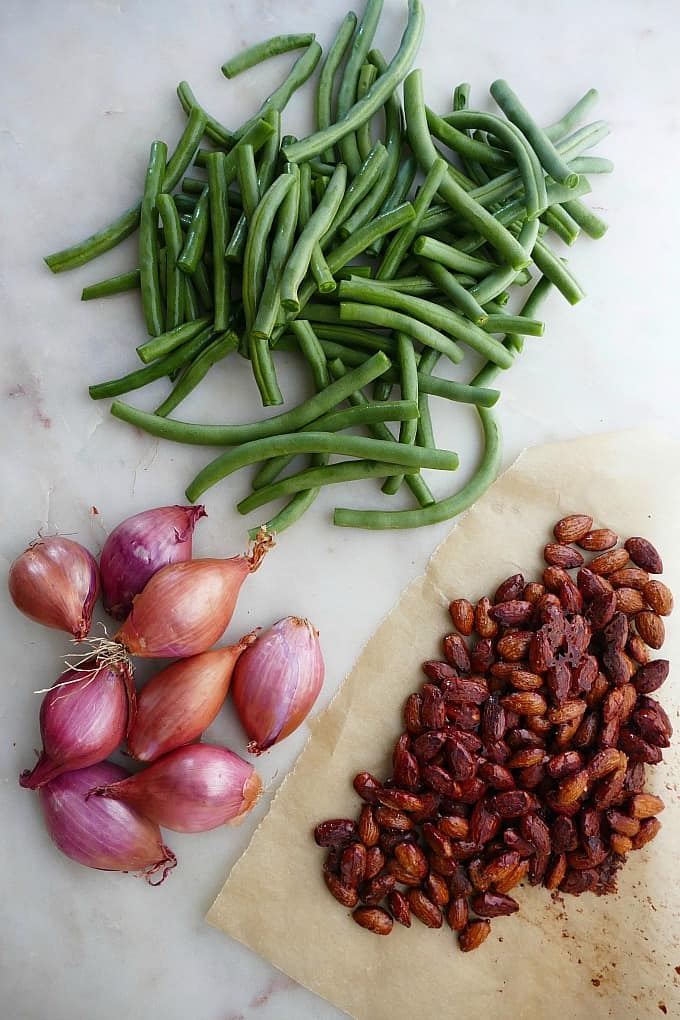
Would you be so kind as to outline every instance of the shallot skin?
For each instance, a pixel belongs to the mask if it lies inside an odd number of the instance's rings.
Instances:
[[[58,776],[39,790],[38,794],[49,835],[59,850],[76,862],[98,870],[139,872],[152,884],[160,884],[176,863],[176,856],[163,844],[159,826],[127,804],[119,801],[111,801],[89,795],[97,787],[117,782],[127,777],[125,770],[109,762],[102,763]],[[162,871],[161,881],[151,882],[151,877]]]
[[[232,681],[231,692],[238,715],[250,741],[247,750],[258,755],[283,739],[296,729],[309,713],[322,687],[325,667],[317,632],[309,621],[296,617],[286,617],[261,633],[255,642],[245,651],[236,664]]]
[[[101,552],[100,563],[103,602],[105,610],[116,619],[122,620],[128,615],[135,595],[139,594],[150,579],[159,569],[171,563],[190,561],[192,557],[192,542],[195,525],[206,514],[204,506],[186,506],[174,505],[147,510],[125,520],[110,533]]]
[[[21,773],[20,783],[23,787],[35,789],[65,772],[84,768],[101,762],[121,744],[133,723],[135,712],[135,693],[131,670],[127,662],[104,664],[91,660],[79,668],[66,671],[45,695],[40,708],[40,722],[43,750],[33,771]]]
[[[99,571],[93,555],[80,544],[62,536],[52,536],[35,540],[10,566],[8,581],[9,592],[16,607],[29,618],[48,627],[65,631],[80,641],[89,633],[93,611],[99,591]]]
[[[158,759],[146,769],[124,780],[99,787],[95,792],[98,797],[113,798],[134,806],[146,816],[164,827],[178,832],[193,833],[211,830],[226,823],[239,824],[256,802],[261,791],[261,780],[251,765],[229,749],[203,744],[180,747]]]

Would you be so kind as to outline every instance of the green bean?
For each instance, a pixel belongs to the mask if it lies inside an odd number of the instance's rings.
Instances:
[[[357,22],[356,15],[350,11],[345,17],[330,48],[321,69],[316,98],[316,122],[318,131],[329,127],[334,120],[332,111],[333,89],[336,75],[352,39]],[[332,164],[335,160],[335,153],[333,148],[328,148],[321,156]]]
[[[268,341],[273,332],[280,303],[279,294],[281,274],[292,249],[298,216],[298,208],[300,197],[300,171],[296,164],[288,164],[289,172],[293,179],[293,183],[283,200],[278,210],[267,272],[255,319],[250,334]]]
[[[391,240],[385,255],[376,273],[376,280],[392,279],[397,272],[413,242],[419,227],[435,195],[439,188],[447,168],[446,162],[442,159],[435,159],[426,174],[425,179],[414,200],[413,205],[415,214],[413,220],[403,226]]]
[[[391,280],[385,280],[381,281],[383,286],[396,291],[417,296],[429,296],[436,293],[437,288],[425,275],[411,275],[413,276],[396,277]],[[357,280],[361,278],[358,274],[351,273],[341,278]],[[362,267],[350,267],[351,270]],[[464,277],[464,279],[473,279],[468,277]]]
[[[446,333],[471,347],[486,357],[498,361],[501,367],[509,367],[511,359],[498,341],[488,336],[480,327],[464,318],[456,312],[426,299],[385,288],[377,281],[343,281],[339,288],[341,321],[349,321],[352,312],[345,305],[355,308],[353,301],[378,305],[383,312],[394,310],[441,333]],[[426,341],[413,332],[415,338],[450,357],[449,350]],[[461,360],[459,347],[455,343],[455,364]],[[390,324],[380,315],[381,322],[373,320],[373,325]],[[408,330],[395,324],[394,328]],[[371,321],[364,317],[361,321]]]
[[[214,324],[216,331],[222,331],[228,327],[230,307],[230,293],[229,270],[224,256],[229,234],[229,210],[227,196],[227,156],[219,152],[209,154],[207,162],[208,185],[210,192],[210,216],[212,237]]]
[[[260,197],[256,168],[253,149],[251,145],[245,145],[236,150],[236,157],[237,177],[243,202],[243,209],[247,218],[251,219]]]
[[[347,174],[346,166],[339,164],[335,171],[324,196],[317,208],[312,214],[295,244],[281,277],[281,301],[284,311],[296,314],[300,311],[300,303],[298,299],[298,289],[309,267],[313,247],[326,232],[338,209],[344,193]]]
[[[313,247],[310,262],[310,269],[318,290],[322,294],[326,294],[331,293],[336,290],[337,284],[329,268],[322,250],[321,245],[317,242]]]
[[[300,453],[327,453],[380,461],[409,468],[433,467],[442,470],[455,470],[458,464],[458,456],[451,451],[436,449],[432,450],[350,435],[319,432],[305,432],[272,436],[245,443],[220,455],[202,469],[187,488],[186,495],[190,502],[194,502],[208,489],[238,469],[281,454]]]
[[[418,397],[418,367],[412,342],[410,338],[401,333],[397,333],[398,353],[401,395],[404,400],[413,401],[417,407]],[[417,420],[402,421],[400,427],[399,442],[405,445],[414,445],[417,431]],[[401,486],[404,476],[403,471],[387,476],[381,490],[386,494],[395,494]]]
[[[398,465],[385,464],[378,461],[359,460],[349,461],[307,469],[254,492],[237,504],[238,512],[244,515],[261,506],[281,497],[320,486],[366,478],[384,476],[387,469],[398,468]]]
[[[541,218],[543,223],[568,245],[572,245],[580,234],[580,228],[576,222],[561,205],[556,205],[545,210]]]
[[[211,311],[213,308],[213,293],[212,288],[204,262],[199,262],[192,276],[192,281],[196,288],[200,301],[205,309]]]
[[[416,442],[419,446],[432,447],[436,446],[429,404],[429,395],[419,389],[418,398],[418,405],[419,415],[416,433]],[[419,369],[421,376],[431,375],[440,357],[439,353],[430,349],[424,352],[420,360]],[[426,505],[435,501],[433,497],[425,504],[420,505]]]
[[[380,209],[380,215],[388,212],[405,202],[412,186],[418,167],[415,157],[409,154],[401,164],[393,184]],[[375,256],[379,255],[387,239],[383,237],[378,239],[367,248],[367,254]]]
[[[313,328],[319,339],[324,340],[337,341],[341,343],[367,351],[382,350],[390,356],[396,356],[397,352],[396,343],[391,337],[371,332],[342,324],[327,324],[314,322]],[[309,311],[305,308],[305,314]]]
[[[266,115],[265,119],[273,129],[273,133],[267,140],[262,148],[257,169],[257,179],[259,194],[263,194],[271,184],[277,172],[279,161],[281,133],[281,112],[273,107]]]
[[[319,342],[328,360],[340,358],[353,367],[360,367],[365,361],[367,357],[367,351],[350,348],[333,340],[323,339],[319,336]],[[298,351],[297,341],[292,335],[287,334],[282,336],[277,344],[277,349],[285,351]],[[390,384],[390,392],[392,387]]]
[[[157,198],[157,207],[162,221],[166,245],[166,312],[165,317],[166,329],[170,330],[181,324],[184,318],[184,291],[182,274],[178,268],[177,261],[182,250],[183,236],[178,213],[172,197],[161,193]]]
[[[159,286],[157,227],[158,216],[157,200],[161,190],[167,155],[167,148],[164,142],[154,141],[151,146],[149,161],[146,174],[141,210],[139,251],[140,255],[140,282],[143,307],[148,335],[157,336],[163,332],[164,319]]]
[[[467,288],[459,283],[454,275],[444,268],[442,264],[421,257],[420,263],[427,278],[468,318],[477,325],[483,325],[487,317],[485,310]]]
[[[381,142],[377,142],[368,154],[356,175],[347,188],[338,209],[328,230],[321,240],[321,246],[324,251],[330,247],[342,226],[358,205],[372,189],[383,171],[387,160],[387,151]]]
[[[459,363],[463,358],[463,353],[458,344],[433,327],[408,315],[388,307],[348,301],[343,301],[340,306],[341,321],[354,321],[397,330],[413,337],[426,345],[442,352],[454,363]],[[387,292],[393,297],[408,297],[397,292]],[[347,286],[347,282],[343,281],[341,288]]]
[[[204,133],[216,144],[222,146],[228,151],[234,144],[234,138],[231,132],[206,112],[196,98],[187,82],[182,80],[177,87],[177,95],[184,110],[190,116],[197,112],[201,113],[205,121]]]
[[[302,427],[334,408],[352,392],[363,387],[383,373],[390,365],[389,359],[381,352],[363,361],[358,368],[332,383],[323,391],[304,401],[288,411],[264,420],[240,425],[200,425],[166,419],[145,412],[119,401],[114,401],[110,411],[114,416],[158,437],[193,445],[218,446],[232,446],[260,438],[291,432]]]
[[[394,380],[387,380],[385,376],[375,381],[373,385],[373,399],[376,401],[388,401],[391,395]]]
[[[403,80],[412,62],[421,40],[424,26],[424,14],[421,0],[409,0],[409,13],[408,22],[398,50],[384,73],[379,76],[364,98],[352,106],[330,126],[303,139],[284,149],[285,157],[294,162],[302,162],[319,154],[354,131],[376,113]]]
[[[269,38],[252,45],[224,63],[221,69],[223,74],[230,79],[260,63],[276,56],[298,49],[308,47],[315,39],[315,34],[298,34],[280,35]]]
[[[590,209],[577,199],[574,199],[564,203],[564,209],[574,220],[591,238],[598,239],[602,237],[607,231],[607,224]]]
[[[587,114],[598,99],[599,95],[596,89],[591,88],[584,95],[561,119],[544,129],[544,134],[553,142],[557,141],[572,130]]]
[[[168,397],[160,404],[154,413],[159,416],[164,417],[177,407],[196,387],[200,383],[212,366],[236,349],[238,345],[238,336],[231,330],[212,339],[209,345],[202,350],[179,378]]]
[[[468,483],[454,495],[425,507],[413,510],[387,511],[354,510],[336,507],[333,519],[336,526],[369,528],[373,530],[421,527],[451,519],[473,504],[486,490],[495,479],[500,469],[502,453],[500,431],[495,415],[487,408],[477,408],[482,426],[484,442],[484,450],[475,473]]]
[[[273,126],[265,118],[258,118],[248,125],[247,129],[228,153],[226,159],[227,183],[231,184],[236,176],[236,169],[237,149],[246,145],[252,145],[254,151],[258,152],[273,133]],[[196,154],[194,161],[195,165],[202,167],[207,166],[207,159],[210,154],[209,150],[200,149]]]
[[[530,318],[536,315],[550,292],[552,287],[550,280],[542,276],[526,300],[519,313],[520,316]],[[472,382],[476,385],[488,386],[496,377],[498,373],[498,368],[489,362],[477,373]],[[521,335],[508,333],[503,341],[505,348],[520,354],[524,345],[524,339]]]
[[[321,46],[314,40],[304,51],[293,66],[289,74],[279,87],[265,99],[258,111],[237,130],[234,135],[235,139],[240,140],[256,121],[273,109],[280,111],[284,109],[293,94],[305,83],[315,70],[322,53]]]
[[[402,127],[403,117],[400,100],[396,92],[388,97],[384,107],[385,115],[385,146],[387,157],[384,169],[372,188],[340,229],[341,236],[347,237],[374,217],[382,207],[394,184],[401,164],[402,148]],[[380,51],[372,49],[367,56],[379,74],[383,74],[388,66]],[[399,198],[402,202],[406,192]]]
[[[202,309],[200,303],[197,292],[190,277],[185,276],[183,281],[184,289],[185,322],[189,322],[194,321],[200,318]]]
[[[312,488],[299,493],[291,499],[287,505],[272,518],[264,524],[259,524],[248,531],[249,537],[254,541],[262,529],[274,535],[279,535],[299,519],[318,497],[319,488]]]
[[[299,165],[300,189],[300,194],[298,216],[298,228],[300,232],[304,229],[312,214],[313,205],[312,196],[312,181],[311,168],[308,163]]]
[[[171,375],[190,361],[202,350],[209,340],[213,330],[210,325],[179,347],[168,354],[142,369],[137,370],[122,377],[89,387],[89,396],[95,400],[117,396],[145,386],[154,381],[167,375]]]
[[[233,229],[227,246],[224,253],[226,262],[230,265],[238,265],[242,263],[246,244],[248,229],[248,218],[245,212],[242,212],[237,221]]]
[[[428,505],[434,501],[434,497],[423,478],[418,474],[406,474],[405,482],[421,506]],[[367,426],[375,438],[394,442],[394,435],[384,422],[374,421]],[[360,389],[350,394],[348,398],[350,403],[355,407],[366,407],[370,406],[367,398]],[[347,369],[341,359],[332,359],[329,366],[332,373],[336,379],[344,377]],[[388,406],[389,391],[392,387],[388,384],[387,392],[384,399],[383,405]],[[383,381],[379,378],[374,385],[375,387]]]
[[[437,116],[430,108],[426,106],[426,113],[429,127],[432,134],[440,141],[467,161],[472,160],[482,164],[505,170],[508,166],[508,156],[502,152],[472,137],[463,130]],[[469,112],[463,109],[455,112]]]
[[[354,258],[366,252],[374,242],[399,229],[413,219],[415,214],[413,206],[407,201],[390,210],[382,213],[373,220],[362,227],[331,251],[327,253],[327,260],[332,273],[336,273]]]
[[[465,384],[439,378],[429,374],[418,372],[418,377],[419,390],[430,395],[439,396],[455,402],[470,404],[482,407],[491,407],[496,404],[500,396],[500,391],[470,384]]]
[[[182,180],[180,187],[182,192],[189,198],[200,196],[207,182],[198,178],[187,176],[185,176]],[[176,199],[182,196],[176,195],[175,198]]]
[[[490,333],[502,333],[509,332],[518,333],[525,336],[543,337],[545,325],[542,321],[519,316],[499,314],[490,314],[481,328]]]
[[[203,189],[201,196],[195,206],[190,225],[181,253],[177,261],[177,265],[182,272],[192,274],[195,270],[196,266],[202,257],[205,246],[210,218],[209,190],[207,184]]]
[[[197,196],[185,194],[180,192],[173,195],[173,200],[179,213],[192,215],[195,209],[197,202]]]
[[[282,174],[273,183],[260,201],[254,213],[249,232],[244,257],[242,285],[247,334],[250,335],[264,284],[264,275],[267,243],[274,219],[283,200],[293,184],[293,176],[289,174]]]
[[[114,247],[135,230],[140,222],[142,202],[140,201],[120,215],[116,220],[79,243],[45,257],[44,260],[53,273],[62,272],[82,265]],[[171,157],[163,171],[162,190],[166,192],[172,191],[192,159],[205,128],[205,115],[201,110],[192,112],[186,127]]]
[[[357,101],[357,88],[362,67],[365,63],[373,40],[383,6],[383,0],[366,0],[365,10],[356,30],[338,90],[336,109],[336,123],[347,115]],[[361,160],[354,131],[361,125],[357,124],[352,130],[333,141],[338,141],[341,161],[346,164],[350,178],[359,172]],[[332,130],[333,125],[328,125],[324,131]]]
[[[480,304],[484,304],[495,297],[515,280],[517,273],[512,267],[501,267],[490,273],[472,288],[471,292]],[[528,258],[533,255],[535,261],[535,248],[541,242],[537,241],[539,224],[537,220],[525,221],[519,233],[518,242],[525,250]]]
[[[461,83],[455,87],[453,97],[452,108],[454,113],[456,112],[467,109],[469,104],[470,84],[468,83]]]
[[[330,382],[326,358],[318,338],[308,320],[291,320],[290,328],[296,339],[300,349],[310,366],[314,380],[315,387],[318,391],[326,388]]]
[[[373,146],[371,135],[371,121],[369,119],[357,129],[355,136],[358,151],[361,161],[365,161]],[[357,85],[356,97],[360,101],[374,82],[377,76],[377,69],[373,63],[362,64]]]
[[[602,157],[590,157],[586,156],[572,159],[569,164],[571,168],[575,173],[584,174],[605,174],[613,172],[614,166],[613,162],[609,159]]]
[[[167,251],[165,247],[162,247],[158,252],[158,266],[159,288],[161,302],[164,304],[166,299],[167,291]]]
[[[82,292],[81,297],[82,302],[108,296],[138,288],[140,285],[140,269],[136,269],[85,287]]]
[[[576,185],[576,176],[560,155],[550,139],[534,120],[505,80],[497,79],[490,87],[490,93],[511,122],[522,132],[534,150],[547,174],[555,180],[568,186]]]
[[[519,242],[482,206],[461,187],[448,166],[448,172],[441,182],[439,190],[442,198],[497,250],[503,259],[515,269],[520,269],[527,264],[527,255]],[[404,94],[407,128],[410,144],[422,169],[426,172],[438,157],[429,134],[422,95],[422,75],[417,69],[407,77],[404,83]]]
[[[555,286],[571,304],[576,304],[585,296],[585,292],[565,264],[546,243],[538,239],[533,250],[533,259],[537,267]]]

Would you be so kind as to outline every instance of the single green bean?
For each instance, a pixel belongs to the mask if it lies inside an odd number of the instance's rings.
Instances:
[[[264,524],[259,524],[248,531],[249,537],[254,541],[260,533],[262,529],[274,535],[278,535],[284,531],[303,516],[316,499],[319,492],[319,488],[312,488],[299,493],[291,499],[287,505],[272,518]]]
[[[333,89],[336,76],[352,39],[357,22],[356,14],[350,11],[345,17],[329,49],[328,54],[321,68],[316,98],[316,118],[317,130],[322,130],[330,126],[334,119],[332,107],[333,103]],[[335,162],[335,150],[331,147],[322,153],[322,157],[331,163]]]
[[[205,180],[190,176],[186,176],[182,179],[181,186],[181,193],[184,193],[188,198],[196,200],[197,197],[200,196],[207,182]],[[180,196],[179,194],[175,196],[176,201]]]
[[[190,322],[198,320],[201,316],[202,310],[198,295],[191,278],[185,275],[184,280],[184,293],[185,321]]]
[[[574,172],[580,174],[605,174],[613,172],[614,168],[614,163],[609,159],[602,157],[591,157],[586,156],[574,158],[570,160],[569,165]]]
[[[262,293],[250,334],[268,341],[274,329],[280,304],[279,294],[281,274],[292,249],[298,217],[298,209],[300,197],[300,169],[294,164],[287,164],[287,172],[293,177],[293,183],[283,200],[278,210],[271,248],[269,263]]]
[[[556,142],[571,131],[580,121],[584,119],[592,107],[598,101],[599,95],[596,89],[590,88],[562,118],[544,129],[544,133],[551,141]]]
[[[572,305],[577,303],[586,295],[581,286],[565,264],[547,244],[541,240],[537,240],[533,250],[533,259],[537,267],[555,286]]]
[[[419,261],[426,276],[436,287],[444,295],[472,322],[478,325],[483,325],[487,317],[485,310],[465,286],[461,285],[453,274],[446,269],[439,263],[422,257]]]
[[[154,141],[151,146],[149,161],[146,174],[141,210],[139,251],[140,263],[140,282],[143,307],[147,330],[149,336],[159,336],[163,331],[164,320],[159,281],[157,228],[158,216],[157,201],[161,191],[167,156],[167,147],[163,141]]]
[[[227,329],[229,323],[230,301],[230,291],[229,270],[224,256],[229,234],[229,211],[227,195],[227,157],[224,153],[216,152],[209,155],[207,162],[208,185],[210,192],[210,215],[212,239],[214,322],[215,330],[220,331]]]
[[[209,279],[205,264],[202,260],[198,264],[192,276],[192,281],[196,288],[200,300],[204,308],[208,311],[212,311],[213,307],[213,293],[211,281]]]
[[[397,333],[398,355],[400,378],[400,386],[402,399],[418,403],[418,367],[412,342],[410,338],[402,333]],[[414,445],[417,431],[417,420],[402,421],[400,427],[399,442],[405,445]],[[404,479],[404,472],[388,475],[382,487],[382,491],[386,494],[395,494],[401,486]]]
[[[187,81],[181,81],[177,87],[177,95],[184,110],[190,116],[197,112],[201,113],[205,121],[204,133],[217,145],[222,146],[227,151],[234,146],[234,138],[231,132],[205,111],[194,95]]]
[[[318,242],[313,246],[310,262],[310,269],[318,290],[322,294],[326,294],[331,293],[336,290],[337,284],[329,268],[320,244]]]
[[[224,253],[226,262],[230,265],[240,265],[243,260],[248,231],[248,218],[245,212],[242,212],[237,221],[233,229],[227,246]]]
[[[251,145],[245,145],[236,150],[236,158],[237,178],[239,183],[243,204],[243,209],[247,219],[251,219],[259,201],[260,195],[253,149]]]
[[[289,174],[282,174],[274,182],[260,201],[253,216],[244,255],[242,288],[247,332],[249,336],[255,320],[258,305],[264,284],[264,275],[266,255],[266,246],[273,223],[282,202],[293,184],[293,176]]]
[[[82,302],[108,296],[139,288],[140,284],[140,269],[136,269],[85,287],[82,292],[81,297]]]
[[[300,349],[310,366],[317,391],[324,389],[329,385],[330,380],[326,358],[318,338],[308,320],[291,320],[290,328],[296,339]]]
[[[180,192],[173,195],[173,200],[179,213],[192,215],[195,209],[198,200],[196,196]]]
[[[206,328],[175,350],[142,369],[137,370],[122,377],[89,387],[89,396],[95,400],[118,396],[143,387],[164,376],[171,375],[193,359],[206,345],[209,341],[213,331],[211,326]]]
[[[403,226],[390,242],[385,255],[376,273],[376,280],[390,279],[395,276],[415,238],[420,224],[429,208],[447,170],[447,163],[442,159],[436,158],[427,172],[423,183],[416,195],[413,204],[415,214],[413,220]]]
[[[413,184],[418,167],[417,161],[413,155],[409,154],[401,164],[393,184],[380,208],[380,215],[388,212],[404,203],[407,198]],[[367,254],[378,257],[386,242],[386,237],[376,239],[367,249]]]
[[[220,455],[202,469],[187,488],[186,495],[190,502],[194,502],[208,489],[238,469],[281,454],[298,453],[327,453],[365,459],[380,460],[391,465],[398,465],[409,468],[433,467],[442,470],[455,470],[458,465],[458,456],[451,451],[436,449],[432,450],[350,435],[319,432],[305,432],[272,436],[245,443]]]
[[[576,198],[564,203],[564,209],[574,220],[591,238],[599,239],[607,232],[607,223]]]
[[[461,83],[455,87],[453,95],[452,108],[453,112],[456,112],[467,109],[469,105],[470,85],[469,83]]]
[[[371,120],[369,119],[362,124],[357,130],[355,135],[357,147],[361,161],[365,161],[373,146],[371,131]],[[377,76],[377,69],[373,63],[362,64],[357,85],[356,97],[360,101],[365,95],[374,82]]]
[[[410,276],[398,276],[391,280],[385,280],[381,281],[384,286],[390,289],[404,293],[411,294],[418,296],[429,296],[435,294],[438,288],[424,275],[414,275]],[[350,279],[371,278],[369,277],[362,277],[351,272],[340,279]],[[362,267],[350,267],[351,270]],[[473,279],[468,276],[463,279]]]
[[[514,269],[520,269],[528,264],[527,254],[517,239],[511,234],[482,206],[461,187],[448,167],[448,172],[441,182],[439,190],[442,197],[454,211],[468,221],[499,253]],[[423,171],[427,172],[438,156],[429,134],[422,93],[422,76],[419,70],[410,73],[404,83],[404,96],[407,127],[410,144]]]
[[[358,322],[398,330],[411,336],[426,345],[440,351],[454,363],[462,361],[464,355],[458,344],[433,327],[411,316],[388,307],[348,301],[342,301],[340,308],[341,321]],[[391,297],[399,296],[404,297],[408,296],[388,291]],[[347,282],[343,281],[341,288],[347,286]]]
[[[201,195],[195,206],[183,248],[177,262],[178,268],[184,273],[192,274],[195,270],[198,263],[203,256],[210,220],[209,188],[206,184]]]
[[[375,333],[342,324],[326,324],[319,322],[314,322],[313,327],[315,332],[320,340],[336,341],[364,351],[371,352],[381,349],[391,357],[396,357],[397,349],[395,340],[390,336]],[[305,314],[309,311],[305,308]]]
[[[420,446],[432,448],[436,446],[429,404],[429,394],[419,390],[418,397],[418,405],[419,415],[416,433],[416,443]],[[431,375],[440,357],[439,353],[430,349],[424,352],[420,360],[419,371],[422,376]],[[435,500],[432,496],[428,503],[420,505],[428,505]]]
[[[398,50],[384,73],[379,76],[364,98],[350,107],[344,115],[339,115],[334,124],[295,143],[284,150],[285,157],[294,162],[302,162],[319,154],[354,131],[379,110],[404,78],[414,58],[422,37],[424,26],[424,16],[422,0],[409,0],[409,11],[408,22]]]
[[[357,27],[340,83],[337,98],[336,122],[346,116],[357,101],[357,89],[362,67],[365,63],[373,40],[383,6],[383,0],[367,0],[363,16]],[[351,178],[358,173],[361,161],[354,130],[362,125],[357,125],[351,131],[338,138],[340,157],[347,167]],[[325,130],[330,131],[333,125],[329,125]]]
[[[489,314],[482,328],[488,333],[504,333],[508,332],[517,333],[526,336],[543,337],[545,325],[542,321],[519,316],[499,314]]]
[[[114,247],[135,230],[141,221],[141,201],[120,215],[116,220],[79,243],[47,256],[44,260],[52,272],[56,273],[75,268],[86,263]],[[202,110],[193,110],[183,133],[164,171],[162,191],[171,192],[191,161],[205,129],[205,116]]]
[[[257,180],[259,196],[263,194],[268,189],[277,173],[279,162],[281,134],[281,112],[273,107],[265,116],[265,120],[273,129],[272,133],[260,151],[257,169]]]
[[[200,383],[213,365],[222,360],[237,348],[239,337],[234,333],[230,331],[215,337],[208,346],[201,351],[176,382],[170,394],[158,407],[154,413],[159,416],[164,417],[177,407]]]
[[[562,206],[556,205],[545,210],[541,218],[543,223],[568,245],[572,245],[580,234],[580,228],[576,222]]]
[[[281,303],[285,311],[296,314],[300,311],[300,303],[298,297],[298,289],[308,270],[314,245],[319,242],[327,230],[338,209],[344,193],[347,174],[346,166],[339,164],[335,171],[324,196],[317,208],[312,214],[294,246],[281,277]]]
[[[574,186],[577,182],[577,177],[559,153],[550,139],[534,120],[505,80],[497,79],[490,87],[490,93],[511,122],[518,128],[526,138],[538,157],[547,174],[555,180],[568,186]]]
[[[352,312],[345,307],[348,302],[353,309],[355,302],[376,305],[385,313],[392,310],[439,332],[448,334],[458,341],[465,343],[484,356],[497,361],[504,369],[510,366],[511,360],[500,342],[488,336],[485,331],[456,312],[429,300],[383,287],[378,281],[343,281],[339,287],[341,321],[349,321]],[[429,343],[431,347],[450,357],[449,351],[433,343]],[[459,358],[460,349],[456,343],[455,347],[457,360],[451,359],[456,363],[463,359]],[[388,319],[378,316],[384,325],[389,325]],[[427,343],[413,331],[412,335],[423,343]],[[373,317],[372,324],[377,325],[382,324]],[[361,321],[371,321],[364,317]],[[403,328],[395,324],[393,328]]]
[[[304,51],[295,63],[286,79],[264,101],[257,112],[236,131],[234,136],[237,140],[241,139],[254,123],[272,109],[282,111],[285,107],[294,93],[305,83],[315,70],[322,53],[321,46],[314,40]]]
[[[325,251],[332,245],[339,230],[359,204],[371,190],[384,170],[387,159],[387,151],[381,142],[377,142],[368,154],[356,175],[347,188],[338,209],[328,230],[321,240],[321,247]]]
[[[501,267],[491,272],[474,286],[471,288],[471,292],[478,302],[483,305],[494,298],[503,291],[516,279],[517,271],[510,267]],[[518,242],[525,250],[528,258],[535,257],[539,225],[538,220],[525,221],[519,233]]]
[[[183,242],[183,235],[178,212],[172,197],[166,194],[160,194],[157,198],[157,207],[162,221],[166,247],[166,312],[165,317],[166,329],[170,330],[181,324],[184,319],[184,290],[182,274],[178,268],[177,261],[181,254]]]
[[[223,64],[221,69],[223,74],[230,79],[260,63],[279,55],[298,49],[308,47],[315,39],[315,34],[291,34],[274,36],[252,45],[231,58]]]

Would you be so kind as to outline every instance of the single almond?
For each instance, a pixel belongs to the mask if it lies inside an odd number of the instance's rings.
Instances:
[[[653,817],[660,813],[665,807],[663,800],[659,797],[655,795],[647,793],[640,793],[634,795],[628,803],[628,810],[631,818],[640,820]]]
[[[600,552],[614,548],[618,542],[618,536],[609,529],[603,528],[593,530],[588,532],[577,540],[577,544],[586,551],[595,551]]]
[[[633,562],[642,569],[654,574],[659,574],[663,572],[663,564],[660,555],[650,541],[640,537],[631,537],[624,544],[625,548],[628,552]]]
[[[591,516],[583,514],[571,514],[559,520],[555,525],[553,531],[558,542],[563,543],[577,542],[585,536],[592,529],[593,520]]]
[[[577,550],[567,545],[556,543],[548,543],[544,549],[544,559],[549,565],[559,567],[565,570],[580,566],[584,563],[584,559],[581,553]]]
[[[486,939],[490,933],[491,927],[489,920],[476,920],[469,923],[463,930],[459,932],[458,938],[460,949],[464,952],[469,952],[479,947]]]
[[[646,605],[642,592],[635,588],[624,587],[617,588],[615,594],[617,611],[633,615],[645,609]]]
[[[616,588],[628,587],[642,590],[649,581],[649,574],[638,567],[625,567],[616,571],[609,575],[609,580],[612,586]]]
[[[654,612],[648,610],[644,610],[635,616],[635,626],[639,635],[646,644],[655,649],[659,649],[663,645],[665,637],[665,627],[662,618]]]
[[[371,932],[380,935],[387,935],[392,931],[393,925],[392,917],[384,910],[378,907],[359,907],[353,913],[353,918],[357,924]]]
[[[588,565],[589,570],[598,575],[604,576],[609,575],[623,568],[629,560],[629,553],[624,549],[612,549],[594,558]]]
[[[449,606],[449,610],[452,621],[457,630],[464,636],[470,636],[474,627],[474,607],[467,599],[461,598],[452,601]]]
[[[656,580],[651,580],[643,587],[643,595],[645,600],[651,609],[660,616],[668,616],[672,611],[674,603],[672,592],[663,582]]]

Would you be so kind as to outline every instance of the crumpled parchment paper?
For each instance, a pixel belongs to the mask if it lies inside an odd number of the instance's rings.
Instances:
[[[528,579],[541,577],[543,544],[550,540],[552,523],[568,512],[586,512],[624,537],[641,534],[655,543],[665,561],[664,579],[680,597],[680,444],[647,431],[638,430],[540,446],[527,450],[456,525],[431,558],[425,574],[413,581],[371,638],[329,708],[314,721],[309,742],[207,915],[208,922],[244,943],[299,982],[361,1020],[402,1020],[429,1016],[462,1020],[475,1017],[529,1018],[556,1013],[571,1020],[642,1018],[680,1015],[680,815],[677,802],[680,732],[662,764],[650,770],[648,788],[664,797],[663,830],[644,850],[632,853],[619,878],[618,895],[564,897],[527,886],[515,891],[521,912],[492,922],[492,935],[478,951],[462,955],[446,922],[440,930],[428,930],[413,918],[411,930],[396,924],[390,937],[378,937],[359,928],[325,888],[320,871],[324,855],[311,838],[314,825],[327,817],[357,817],[359,801],[351,786],[354,773],[366,769],[380,776],[389,774],[391,747],[402,729],[401,710],[405,697],[422,682],[421,661],[438,656],[442,635],[451,629],[446,606],[453,597],[490,595],[502,578],[521,569]],[[671,676],[658,695],[678,730],[680,674],[680,609],[667,622],[667,641],[659,654],[672,660]]]

